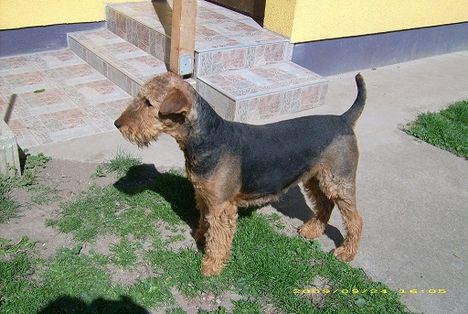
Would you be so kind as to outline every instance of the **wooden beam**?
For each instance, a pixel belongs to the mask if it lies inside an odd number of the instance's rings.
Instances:
[[[197,0],[173,0],[172,24],[171,37],[170,66],[170,70],[175,73],[181,75],[188,75],[193,73],[194,61],[195,35],[197,10]]]

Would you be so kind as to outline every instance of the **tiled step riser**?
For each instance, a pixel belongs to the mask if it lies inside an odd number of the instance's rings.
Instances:
[[[290,61],[292,57],[292,45],[285,41],[280,42],[254,45],[249,47],[227,48],[222,48],[207,51],[197,52],[195,58],[195,76],[207,75],[221,71],[246,68],[278,62]],[[169,64],[170,48],[170,38],[165,35],[164,30],[156,30],[135,20],[108,6],[106,10],[107,26],[109,30],[148,53]]]
[[[221,93],[209,85],[199,79],[197,82],[197,89],[200,94],[215,110],[219,114],[224,118],[228,120],[250,123],[256,122],[273,117],[279,117],[293,113],[314,108],[323,104],[327,89],[327,82],[323,81],[315,84],[300,87],[288,90],[236,101]]]
[[[124,15],[108,6],[107,5],[106,10],[107,28],[114,33],[134,45],[157,58],[164,61],[167,64],[169,64],[170,48],[170,39],[163,34],[129,17]]]
[[[115,67],[110,64],[105,60],[101,58],[92,51],[87,48],[79,42],[70,37],[68,39],[70,49],[81,58],[102,74],[129,94],[133,96],[136,96],[141,87],[141,85],[130,78],[125,74]]]
[[[254,67],[279,62],[290,61],[292,57],[292,45],[286,42],[282,42],[278,43],[262,45],[257,45],[249,47],[233,48],[196,53],[195,62],[195,73],[197,77],[199,76],[222,72],[224,71]]]

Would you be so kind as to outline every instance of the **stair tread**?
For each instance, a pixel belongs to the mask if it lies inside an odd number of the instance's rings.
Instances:
[[[137,47],[106,29],[100,29],[98,30],[69,33],[69,37],[75,40],[117,69],[141,85],[150,78],[161,73],[168,72],[164,62]]]
[[[230,98],[236,101],[259,96],[286,91],[310,85],[319,84],[323,84],[328,81],[317,74],[302,67],[292,62],[281,62],[250,68],[246,68],[222,72],[199,77],[198,79],[209,85]]]
[[[287,38],[263,28],[255,22],[252,18],[219,6],[203,1],[198,1],[197,22],[196,28],[195,51],[200,52],[222,49],[245,47],[250,47],[256,45],[268,44],[284,42],[288,42]],[[163,34],[168,37],[171,29],[171,13],[172,1],[166,2],[145,2],[127,3],[107,4],[109,8]]]

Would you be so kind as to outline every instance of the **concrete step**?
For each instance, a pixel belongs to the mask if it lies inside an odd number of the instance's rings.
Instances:
[[[15,135],[4,121],[0,118],[0,176],[10,176],[21,175],[21,170],[17,143]]]
[[[140,88],[149,78],[167,71],[165,63],[159,59],[153,56],[106,29],[71,33],[68,34],[69,46],[71,50],[105,76],[110,80],[132,96],[136,96]]]
[[[280,63],[269,64],[252,68],[247,68],[200,76],[197,80],[197,88],[199,92],[213,107],[222,117],[229,120],[254,123],[273,117],[278,117],[313,108],[323,104],[327,89],[327,81],[318,75],[292,62],[284,62]]]
[[[292,47],[287,38],[265,29],[260,26],[251,18],[205,1],[199,0],[198,4],[195,49],[195,76],[206,75],[230,70],[254,67],[277,62],[291,61]],[[109,4],[106,8],[107,21],[109,30],[143,50],[168,64],[170,49],[170,37],[171,27],[172,1],[148,2]]]

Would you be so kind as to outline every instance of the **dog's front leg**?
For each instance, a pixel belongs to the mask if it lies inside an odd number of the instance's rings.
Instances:
[[[217,275],[221,273],[224,267],[225,263],[229,258],[231,250],[233,237],[236,229],[237,219],[237,207],[233,204],[227,202],[216,206],[208,206],[208,211],[205,216],[208,227],[206,234],[205,256],[202,261],[202,274],[205,276]]]
[[[195,241],[199,243],[205,243],[205,234],[207,230],[208,227],[205,216],[207,212],[207,207],[203,199],[199,193],[195,191],[196,206],[199,212],[199,221],[198,226],[194,234]]]

